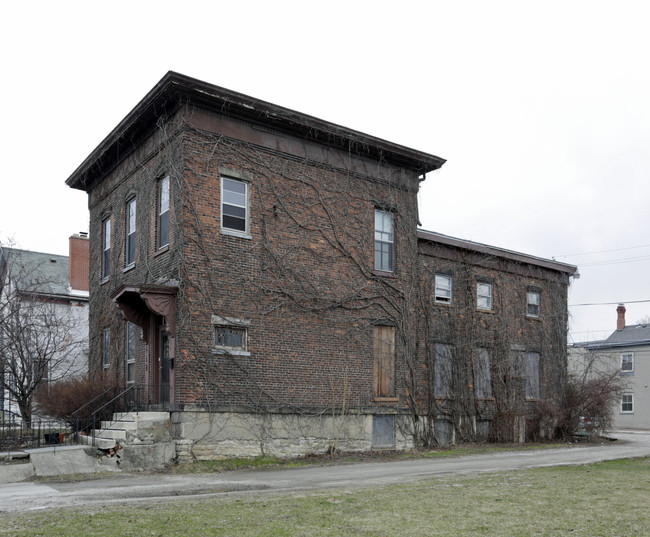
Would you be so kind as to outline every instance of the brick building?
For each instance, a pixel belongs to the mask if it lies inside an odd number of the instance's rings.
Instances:
[[[428,309],[437,316],[475,307],[469,295],[459,298],[460,278],[453,282],[454,298],[440,310],[430,310],[422,287],[441,265],[449,276],[463,264],[449,252],[464,252],[494,285],[492,318],[509,331],[507,298],[529,289],[544,313],[535,320],[522,320],[510,347],[540,353],[543,345],[528,344],[553,324],[566,324],[566,288],[574,267],[493,249],[486,253],[467,243],[444,246],[440,235],[417,232],[419,182],[445,162],[441,159],[171,72],[166,75],[66,181],[69,186],[88,192],[91,225],[90,320],[91,370],[124,386],[142,386],[150,404],[170,410],[178,456],[209,457],[218,454],[254,454],[260,451],[289,454],[339,447],[346,449],[411,445],[422,425],[412,410],[426,408],[428,349],[435,348],[435,337],[422,339]],[[561,383],[566,369],[564,331],[556,362],[547,362],[541,354],[539,395],[560,402],[548,383]],[[464,417],[441,407],[433,422],[453,430]],[[490,331],[487,312],[475,326]],[[472,386],[457,381],[453,389],[472,392]],[[488,425],[496,410],[477,416]]]

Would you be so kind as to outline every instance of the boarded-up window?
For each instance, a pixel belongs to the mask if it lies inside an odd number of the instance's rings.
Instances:
[[[477,398],[492,398],[490,365],[488,350],[480,347],[477,351],[475,366],[475,392]]]
[[[539,363],[540,357],[539,353],[533,352],[529,352],[526,356],[525,368],[526,380],[526,399],[538,399],[540,396],[539,369]]]
[[[442,344],[435,344],[434,391],[434,395],[437,397],[447,397],[451,396],[452,375],[452,351],[450,346]]]
[[[392,326],[382,326],[378,325],[374,327],[374,390],[375,396],[382,397],[386,397],[394,395],[395,344],[395,328]]]

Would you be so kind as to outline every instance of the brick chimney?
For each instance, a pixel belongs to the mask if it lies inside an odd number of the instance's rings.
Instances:
[[[621,330],[625,328],[625,315],[626,309],[624,305],[625,304],[619,304],[616,311],[618,316],[617,319],[617,330]]]
[[[70,286],[73,290],[84,291],[89,291],[89,241],[86,233],[73,234],[69,239],[69,274]]]

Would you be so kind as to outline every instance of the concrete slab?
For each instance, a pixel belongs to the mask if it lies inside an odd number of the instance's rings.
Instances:
[[[50,476],[81,473],[79,474],[93,473],[110,470],[119,470],[116,465],[99,464],[102,457],[98,457],[96,448],[89,448],[81,446],[66,446],[54,449],[50,448],[43,448],[36,450],[30,450],[30,457],[34,470],[34,475],[41,476]]]

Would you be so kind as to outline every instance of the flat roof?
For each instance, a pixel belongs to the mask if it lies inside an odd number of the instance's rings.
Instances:
[[[445,159],[378,138],[286,108],[211,84],[174,72],[170,70],[97,147],[66,180],[66,184],[72,188],[86,190],[91,185],[93,178],[110,168],[111,163],[118,161],[133,151],[135,144],[147,136],[160,117],[170,116],[181,104],[194,104],[203,108],[269,127],[282,132],[321,144],[377,159],[424,174],[439,168],[445,163]]]
[[[420,240],[435,242],[462,249],[484,254],[503,258],[519,262],[538,266],[572,275],[576,274],[578,270],[576,266],[506,249],[458,238],[427,230],[418,229],[417,236]]]

